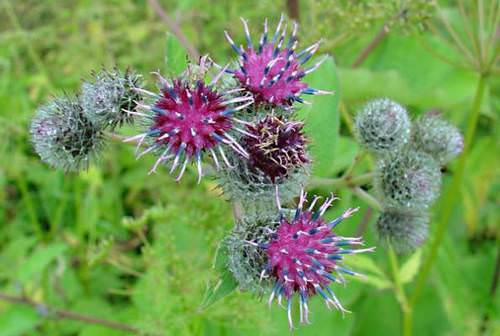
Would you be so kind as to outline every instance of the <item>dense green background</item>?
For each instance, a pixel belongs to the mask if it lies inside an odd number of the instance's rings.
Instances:
[[[97,163],[81,174],[63,174],[44,165],[32,150],[28,134],[28,124],[37,106],[59,92],[77,90],[80,80],[102,65],[130,66],[143,73],[151,89],[154,81],[148,72],[159,69],[166,74],[177,74],[185,64],[185,52],[145,0],[0,0],[0,293],[23,297],[55,307],[132,325],[147,333],[162,335],[287,335],[286,313],[276,306],[270,308],[249,294],[234,292],[207,308],[201,307],[208,284],[218,280],[218,273],[211,268],[218,242],[232,226],[231,206],[220,197],[214,181],[206,179],[198,186],[193,171],[177,185],[164,170],[153,176],[145,175],[155,159],[149,156],[137,162],[129,145],[110,143]],[[300,11],[302,47],[309,45],[322,35],[326,42],[320,51],[334,56],[307,80],[319,88],[336,90],[335,96],[315,98],[313,106],[301,110],[313,139],[312,150],[316,160],[315,175],[333,178],[347,168],[358,150],[350,130],[349,120],[362,103],[373,97],[387,96],[407,105],[413,118],[433,107],[442,111],[445,117],[464,130],[479,76],[473,72],[447,65],[422,47],[422,40],[454,59],[460,56],[430,33],[417,34],[408,25],[398,26],[378,45],[359,69],[349,67],[390,14],[375,5],[371,10],[339,13],[331,1],[301,1]],[[500,148],[498,78],[491,77],[486,87],[477,132],[467,159],[465,176],[450,224],[421,297],[414,308],[414,335],[477,335],[486,313],[489,317],[486,334],[500,334],[498,316],[499,296],[492,297],[490,291],[498,245]],[[334,288],[345,307],[354,312],[343,317],[339,311],[328,311],[318,299],[311,306],[313,326],[300,327],[296,335],[398,335],[401,331],[401,313],[391,285],[386,251],[380,247],[374,255],[354,261],[356,266],[371,275],[367,284],[353,280],[345,287]],[[227,28],[239,42],[243,39],[239,16],[248,18],[256,35],[265,16],[275,24],[281,12],[286,12],[285,1],[235,1],[186,0],[161,2],[196,48],[223,63],[234,57],[222,34]],[[128,333],[66,319],[56,319],[53,311],[0,301],[0,335],[124,335]],[[339,231],[353,235],[369,207],[346,190],[333,190],[343,198],[327,215],[332,217],[350,206],[360,205],[362,210]],[[427,247],[420,253],[399,260],[403,265],[402,279],[409,291]],[[365,237],[369,245],[377,245],[371,217]],[[356,173],[368,172],[373,162],[365,159],[356,169]],[[445,188],[450,184],[454,163],[444,173]],[[433,220],[439,216],[441,200],[433,208]],[[338,109],[339,100],[345,109],[343,119]],[[363,1],[367,3],[390,3],[390,1]],[[327,193],[327,187],[316,192]],[[324,18],[331,11],[330,20]]]

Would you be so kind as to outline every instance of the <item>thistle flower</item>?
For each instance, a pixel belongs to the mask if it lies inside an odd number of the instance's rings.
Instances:
[[[427,213],[421,213],[402,211],[395,209],[385,209],[380,215],[377,221],[376,225],[378,236],[381,241],[389,242],[398,254],[403,254],[411,252],[422,245],[427,239],[428,233],[429,217]]]
[[[464,143],[462,135],[458,129],[453,125],[440,117],[440,115],[435,113],[429,113],[417,119],[413,126],[412,133],[412,143],[416,148],[429,154],[442,165],[446,164],[461,153],[463,149]]]
[[[251,168],[261,170],[274,184],[276,179],[285,177],[294,169],[309,163],[305,149],[306,139],[302,131],[303,123],[294,121],[286,121],[280,117],[268,116],[263,119],[253,124],[247,126],[247,134],[242,137],[242,145],[249,154],[249,159],[248,163]]]
[[[100,149],[103,143],[103,134],[100,128],[95,125],[85,116],[77,98],[65,96],[56,98],[52,101],[38,109],[32,121],[30,129],[32,140],[35,150],[43,161],[53,167],[61,169],[65,171],[75,171],[87,168],[90,160]]]
[[[221,144],[226,144],[242,156],[248,158],[248,154],[242,147],[229,133],[231,130],[247,133],[233,124],[239,119],[232,118],[234,113],[245,108],[254,101],[250,96],[236,97],[228,97],[214,89],[214,85],[222,75],[222,70],[208,85],[201,79],[178,78],[170,82],[159,75],[161,90],[159,94],[147,92],[157,100],[151,105],[139,105],[149,114],[137,113],[151,120],[149,130],[146,132],[127,139],[126,141],[138,140],[140,146],[146,138],[151,138],[151,145],[138,156],[154,151],[159,153],[159,157],[149,173],[155,172],[159,164],[163,162],[171,162],[170,174],[179,168],[178,181],[182,176],[188,163],[194,158],[197,166],[199,181],[202,176],[202,168],[201,164],[202,156],[209,151],[215,164],[219,170],[219,158],[215,151],[217,149],[223,161],[227,166],[231,166]]]
[[[123,124],[132,124],[135,115],[126,111],[136,111],[137,103],[143,99],[142,88],[142,80],[141,76],[128,69],[123,73],[116,68],[111,71],[103,70],[98,73],[93,73],[93,82],[87,81],[82,84],[81,104],[86,115],[90,120],[96,124],[100,124],[113,130]]]
[[[410,120],[406,111],[402,106],[388,99],[378,99],[370,101],[356,116],[355,124],[358,141],[367,149],[379,155],[384,155],[401,148],[407,143],[410,137]]]
[[[441,174],[439,166],[433,158],[425,153],[411,149],[407,149],[400,152],[394,152],[386,158],[379,161],[374,182],[375,187],[378,191],[385,206],[401,209],[427,209],[435,200],[439,194],[441,183]]]
[[[305,102],[299,95],[304,94],[329,94],[330,92],[309,88],[307,84],[302,81],[303,77],[317,69],[326,58],[308,68],[303,68],[304,64],[312,57],[319,47],[320,41],[314,44],[300,52],[296,54],[297,40],[296,35],[298,27],[297,23],[293,23],[292,33],[285,47],[284,42],[287,32],[287,27],[283,25],[283,15],[280,20],[272,39],[268,42],[268,31],[267,18],[264,23],[264,30],[256,50],[254,49],[247,22],[242,18],[248,47],[237,46],[226,30],[225,35],[232,48],[239,56],[239,68],[234,70],[227,70],[237,78],[243,88],[252,93],[256,104],[290,107],[295,102]]]
[[[309,323],[308,318],[309,312],[308,303],[309,297],[319,294],[325,301],[328,308],[332,306],[344,312],[345,310],[329,285],[333,282],[344,283],[343,273],[355,276],[361,275],[341,266],[343,255],[357,253],[372,252],[375,248],[353,249],[354,246],[364,245],[360,238],[351,238],[338,236],[331,231],[341,222],[353,214],[358,209],[349,209],[333,221],[327,222],[322,217],[335,198],[328,198],[317,211],[313,212],[313,209],[320,197],[315,197],[308,209],[303,209],[306,198],[306,194],[302,191],[299,202],[294,215],[291,219],[286,218],[278,202],[278,207],[280,211],[279,224],[275,232],[273,232],[269,241],[264,243],[251,241],[247,242],[266,251],[268,262],[260,274],[262,278],[270,277],[275,282],[269,300],[270,305],[276,297],[280,306],[283,298],[287,299],[287,308],[289,324],[293,328],[292,314],[291,309],[294,296],[298,296],[300,308],[300,323]],[[335,276],[331,274],[335,270]]]

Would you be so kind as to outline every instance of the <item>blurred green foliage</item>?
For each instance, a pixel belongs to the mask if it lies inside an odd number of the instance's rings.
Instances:
[[[100,66],[130,66],[143,73],[152,88],[150,71],[159,70],[169,75],[177,73],[186,65],[186,53],[145,0],[44,0],[0,0],[0,8],[0,240],[0,292],[27,298],[55,307],[128,324],[150,335],[281,335],[289,333],[285,313],[278,307],[269,308],[247,293],[233,293],[207,308],[201,307],[209,283],[218,282],[218,273],[212,269],[217,243],[232,226],[231,210],[209,178],[197,186],[194,173],[177,185],[164,171],[149,177],[145,175],[154,159],[134,160],[133,149],[124,144],[110,144],[100,160],[85,173],[65,175],[42,164],[31,147],[27,127],[36,107],[57,93],[76,90],[81,79]],[[385,22],[396,13],[399,1],[361,1],[362,5],[349,5],[350,1],[300,1],[302,47],[310,44],[320,37],[326,39],[321,51],[335,56],[308,79],[322,89],[335,89],[335,96],[314,97],[314,104],[299,112],[309,123],[317,175],[335,177],[347,169],[358,150],[350,132],[352,116],[362,103],[374,97],[387,96],[408,106],[413,118],[430,109],[438,109],[463,130],[478,78],[475,73],[446,64],[422,47],[421,40],[453,58],[456,52],[430,33],[418,33],[413,27],[422,28],[429,14],[425,8],[403,25],[408,29],[395,29],[379,43],[360,68],[353,69],[349,66]],[[492,76],[482,105],[478,131],[468,158],[460,202],[454,209],[452,221],[421,299],[414,308],[414,334],[476,335],[488,313],[488,334],[499,334],[499,298],[490,295],[498,239],[500,193],[499,78]],[[386,252],[381,248],[372,257],[357,256],[351,261],[369,276],[363,283],[352,280],[348,286],[336,289],[338,296],[352,313],[343,317],[338,311],[328,311],[318,299],[311,304],[313,326],[300,327],[296,335],[398,335],[401,329],[400,311],[394,295]],[[286,8],[286,1],[248,1],[170,0],[161,3],[189,39],[203,53],[209,52],[221,64],[233,57],[222,33],[227,28],[239,42],[243,39],[239,16],[249,18],[253,32],[259,33],[264,16],[274,21]],[[0,336],[29,335],[124,335],[128,333],[67,319],[58,319],[49,311],[0,301]],[[327,215],[332,217],[348,207],[361,206],[362,211],[339,230],[353,236],[368,210],[366,205],[346,190],[334,190],[342,199]],[[419,269],[420,253],[401,260],[400,279],[408,288]],[[375,245],[372,216],[366,233],[368,245]],[[371,160],[363,160],[354,170],[361,173],[373,166]],[[449,184],[453,163],[444,171],[444,183]],[[336,108],[340,102],[343,119]],[[439,201],[433,214],[440,213]]]

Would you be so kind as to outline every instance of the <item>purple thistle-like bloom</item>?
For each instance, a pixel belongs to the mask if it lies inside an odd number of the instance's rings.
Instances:
[[[294,121],[284,121],[282,117],[268,116],[254,124],[247,126],[248,135],[245,135],[242,139],[242,145],[249,154],[249,159],[248,163],[250,167],[261,170],[274,184],[277,178],[286,177],[292,169],[303,166],[309,162],[306,152],[306,139],[302,131],[303,123]]]
[[[291,220],[286,218],[280,209],[279,225],[268,243],[248,243],[258,246],[266,251],[268,258],[268,262],[260,277],[270,277],[276,280],[269,299],[269,305],[277,298],[279,304],[282,305],[282,299],[286,298],[289,324],[293,329],[293,323],[291,314],[292,300],[296,293],[298,297],[300,308],[300,323],[309,323],[308,317],[309,313],[308,303],[309,297],[319,294],[325,301],[328,308],[334,307],[346,313],[345,310],[329,285],[333,282],[344,283],[343,273],[355,276],[362,275],[341,266],[344,254],[372,252],[375,248],[353,249],[354,246],[363,245],[361,238],[345,237],[338,236],[331,230],[359,209],[348,209],[339,217],[329,222],[321,218],[335,198],[330,196],[316,211],[312,211],[319,198],[316,196],[308,208],[304,209],[306,194],[301,192],[299,203]],[[335,271],[335,276],[331,274]]]
[[[157,99],[153,105],[140,105],[139,107],[150,111],[153,115],[144,115],[152,120],[148,132],[130,138],[125,141],[138,140],[140,145],[148,137],[152,139],[151,144],[146,150],[139,154],[140,156],[153,151],[161,154],[149,173],[155,172],[159,164],[163,162],[171,162],[170,174],[179,168],[178,181],[182,176],[188,163],[194,158],[197,165],[199,180],[202,176],[201,160],[204,153],[210,152],[215,165],[219,168],[219,155],[227,166],[231,166],[220,144],[226,144],[243,156],[248,158],[248,154],[228,132],[232,130],[246,132],[234,126],[232,115],[236,112],[246,107],[253,102],[253,98],[248,96],[234,98],[225,96],[214,89],[213,86],[220,77],[219,73],[209,85],[200,80],[193,81],[181,79],[175,79],[170,83],[160,75],[161,94],[149,93]]]
[[[227,70],[237,78],[243,88],[252,93],[256,104],[266,104],[289,107],[296,101],[304,102],[300,94],[329,94],[330,92],[309,88],[306,82],[301,81],[303,77],[317,69],[326,58],[312,66],[307,68],[302,67],[313,55],[318,49],[320,41],[298,53],[295,50],[298,44],[296,36],[298,25],[294,21],[292,32],[286,44],[284,42],[287,32],[287,27],[283,23],[283,15],[280,20],[272,39],[268,42],[268,31],[267,18],[264,23],[264,30],[256,50],[253,46],[247,22],[242,18],[248,47],[237,46],[227,32],[224,34],[234,50],[238,55],[240,68],[233,70]]]

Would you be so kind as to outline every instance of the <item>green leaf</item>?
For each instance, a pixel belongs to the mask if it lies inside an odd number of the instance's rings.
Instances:
[[[221,243],[216,253],[214,264],[214,269],[218,271],[220,275],[218,279],[209,283],[206,290],[205,296],[200,306],[200,309],[205,309],[217,302],[231,293],[237,288],[238,284],[234,278],[232,274],[227,267],[227,250],[224,244]]]
[[[413,253],[410,257],[401,267],[399,271],[399,277],[402,284],[410,282],[415,276],[416,275],[421,263],[421,249],[418,249],[417,251]]]
[[[375,263],[372,259],[366,256],[360,255],[350,255],[349,258],[346,258],[345,263],[354,271],[362,273],[364,275],[361,277],[353,277],[353,280],[358,280],[361,282],[369,284],[379,289],[384,289],[392,287],[392,282],[388,279],[386,275]]]
[[[184,47],[175,36],[170,33],[167,33],[166,44],[166,51],[165,60],[166,72],[170,75],[179,75],[187,67],[188,61],[187,52]]]
[[[311,150],[314,161],[314,175],[326,177],[331,175],[334,170],[334,163],[339,134],[339,118],[338,107],[340,96],[340,86],[335,63],[332,57],[328,57],[318,69],[306,78],[308,85],[313,88],[335,92],[329,95],[308,96],[304,98],[313,104],[304,106],[299,112],[299,116],[305,120],[305,129],[307,134],[311,140]]]
[[[0,336],[11,336],[24,335],[28,332],[36,327],[39,323],[41,319],[35,310],[31,307],[25,306],[18,306],[12,306],[8,311],[0,313]]]
[[[17,276],[17,280],[21,282],[26,282],[30,280],[35,276],[43,271],[47,266],[67,249],[67,245],[60,243],[56,244],[53,244],[37,250],[35,250],[25,262],[22,268],[19,269]]]

